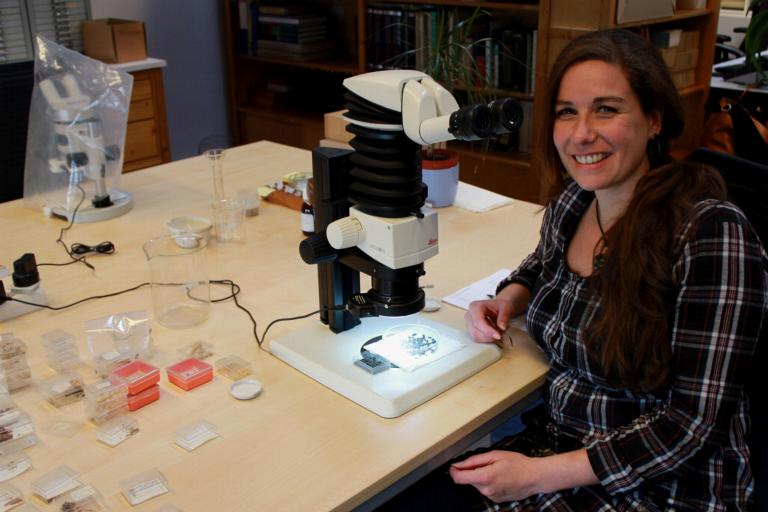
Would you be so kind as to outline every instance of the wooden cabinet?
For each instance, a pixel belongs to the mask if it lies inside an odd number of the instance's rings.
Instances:
[[[133,90],[130,105],[124,152],[123,172],[130,172],[170,161],[170,151],[164,95],[162,73],[162,68],[155,68],[131,72],[134,78]]]
[[[488,149],[479,144],[451,143],[461,154],[461,180],[510,196],[530,201],[540,201],[539,154],[536,130],[543,121],[543,94],[549,69],[558,53],[568,41],[585,32],[612,27],[623,27],[649,36],[653,31],[675,29],[699,33],[695,67],[689,73],[693,82],[680,88],[685,107],[687,131],[673,146],[679,155],[698,146],[703,122],[713,59],[719,0],[706,0],[706,7],[690,10],[679,10],[672,16],[620,24],[616,24],[617,4],[625,0],[543,0],[536,2],[461,0],[428,1],[424,0],[397,1],[385,0],[305,1],[320,11],[330,13],[335,28],[328,32],[338,48],[332,58],[311,61],[263,58],[238,48],[238,40],[247,24],[241,17],[246,10],[253,24],[255,10],[247,10],[253,0],[224,0],[231,128],[235,142],[239,144],[265,139],[310,149],[316,145],[323,133],[323,113],[337,110],[343,106],[341,82],[345,77],[369,71],[370,46],[373,40],[369,32],[371,8],[401,10],[437,9],[448,10],[456,17],[470,16],[479,9],[489,12],[493,18],[535,34],[532,55],[533,80],[528,90],[521,92],[499,87],[483,88],[487,96],[510,96],[526,104],[528,144],[502,150]],[[294,83],[304,87],[298,94],[287,95]]]

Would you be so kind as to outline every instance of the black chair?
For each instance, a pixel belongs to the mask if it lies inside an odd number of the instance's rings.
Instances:
[[[726,35],[717,34],[716,39],[714,60],[714,64],[717,64],[745,56],[744,50],[725,43],[731,42],[731,37]]]
[[[698,148],[689,156],[691,160],[711,166],[719,170],[727,185],[732,202],[739,206],[746,215],[764,245],[768,244],[768,165],[704,148]],[[755,502],[753,510],[757,512],[768,512],[768,437],[768,410],[763,399],[758,398],[766,384],[766,353],[768,345],[768,325],[764,325],[755,353],[746,389],[750,400],[751,433],[748,441],[751,452],[751,464],[755,480]]]

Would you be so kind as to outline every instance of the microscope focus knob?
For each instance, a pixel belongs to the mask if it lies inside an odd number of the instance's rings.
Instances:
[[[362,225],[358,219],[351,217],[346,217],[335,221],[327,226],[326,231],[326,236],[330,245],[336,249],[342,249],[357,246],[364,238],[364,230]]]
[[[307,264],[314,264],[334,261],[338,255],[337,251],[332,247],[328,243],[325,236],[321,233],[317,233],[310,236],[302,241],[299,246],[299,251],[302,258]]]

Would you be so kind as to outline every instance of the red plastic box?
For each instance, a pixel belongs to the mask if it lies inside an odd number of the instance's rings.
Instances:
[[[114,370],[110,375],[112,381],[120,380],[125,381],[127,385],[127,391],[129,395],[135,395],[158,383],[160,379],[159,368],[140,360],[134,360]]]
[[[127,396],[128,402],[128,407],[129,411],[135,411],[159,399],[160,395],[159,385],[156,384],[136,394]]]
[[[189,358],[174,364],[166,368],[168,380],[175,385],[187,391],[212,380],[213,376],[213,368],[210,364],[195,358]]]

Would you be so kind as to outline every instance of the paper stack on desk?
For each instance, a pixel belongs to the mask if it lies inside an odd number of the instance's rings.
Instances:
[[[513,203],[513,199],[463,182],[459,182],[457,193],[454,205],[469,211],[479,213],[489,211],[496,208]]]

